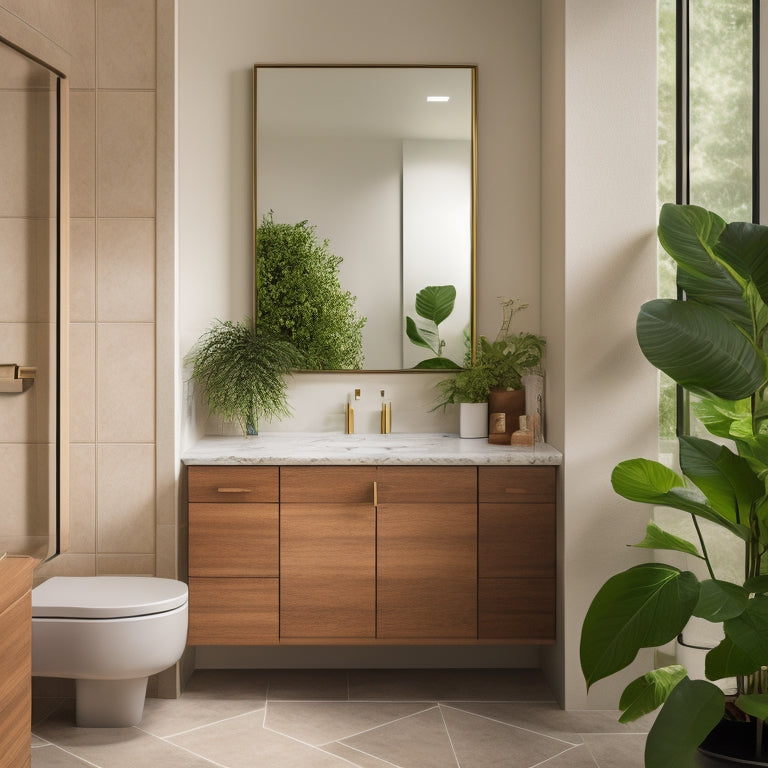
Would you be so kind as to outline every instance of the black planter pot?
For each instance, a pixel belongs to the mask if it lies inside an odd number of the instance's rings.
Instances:
[[[738,766],[768,766],[768,734],[764,734],[761,754],[756,757],[755,744],[756,725],[752,723],[722,720],[707,737],[699,748],[700,752],[720,764]]]

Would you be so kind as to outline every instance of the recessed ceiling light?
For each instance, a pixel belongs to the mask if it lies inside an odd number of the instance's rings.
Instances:
[[[428,96],[427,99],[428,102],[446,102],[450,100],[450,96],[433,95],[435,96]]]

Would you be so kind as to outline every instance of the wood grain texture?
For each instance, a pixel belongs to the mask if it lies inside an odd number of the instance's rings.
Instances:
[[[377,533],[378,558],[377,636],[381,638],[468,638],[477,636],[477,505],[469,503],[459,504],[435,503],[430,505],[418,504],[381,504],[378,510]]]
[[[333,638],[374,638],[376,623],[376,545],[375,510],[371,505],[319,504],[285,504],[281,505],[280,604],[281,638],[300,637]]]
[[[482,639],[504,639],[537,643],[555,642],[555,593],[556,583],[554,578],[480,578],[478,588],[478,636]]]
[[[405,466],[383,466],[378,468],[378,504],[393,503],[416,503],[431,504],[437,502],[448,502],[457,503],[462,502],[477,503],[477,468],[472,466],[431,466],[427,467]]]
[[[189,576],[237,576],[250,577],[279,576],[279,504],[233,504],[193,503],[189,506]]]
[[[189,582],[189,620],[188,641],[189,645],[247,645],[267,643],[275,645],[278,641],[279,618],[278,613],[278,578],[210,578],[190,577]]]
[[[554,577],[556,564],[555,504],[520,504],[480,503],[479,509],[478,573],[480,577]]]
[[[556,468],[552,466],[492,466],[478,468],[479,502],[501,503],[506,502],[535,503],[553,503],[555,499],[556,485]]]
[[[261,466],[193,465],[188,467],[188,502],[240,503],[247,502],[275,503],[279,502],[279,468],[275,466]]]
[[[31,711],[31,599],[32,575],[36,560],[29,558],[8,558],[0,561],[0,664],[0,708],[2,723],[0,730],[0,762],[5,765],[23,768],[30,765]]]
[[[376,466],[287,466],[280,469],[280,497],[282,503],[347,503],[372,505],[374,500],[374,483],[377,477]]]

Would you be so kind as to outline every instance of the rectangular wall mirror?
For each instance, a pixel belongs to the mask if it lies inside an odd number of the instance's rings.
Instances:
[[[320,243],[327,240],[327,250],[341,260],[337,270],[341,288],[355,296],[356,316],[366,318],[362,331],[362,364],[321,366],[373,370],[409,370],[438,356],[446,360],[437,367],[461,366],[475,339],[476,68],[472,66],[255,66],[254,73],[254,223],[260,229],[266,215],[279,224],[308,223]],[[421,294],[420,308],[425,318],[416,311],[416,297],[426,286],[454,286],[454,306],[446,318],[443,290],[435,308],[432,295]],[[257,235],[255,303],[258,310],[260,249]],[[406,329],[409,316],[418,335],[431,346],[418,345]],[[436,318],[439,341],[431,336]]]

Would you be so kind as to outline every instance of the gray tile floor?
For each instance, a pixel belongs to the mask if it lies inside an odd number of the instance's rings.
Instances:
[[[136,727],[121,729],[75,728],[73,702],[68,699],[34,699],[32,768],[134,768],[138,766],[206,768],[395,768],[642,768],[646,723],[622,726],[613,711],[564,712],[558,707],[538,670],[197,670],[179,700],[147,699],[143,721]]]

